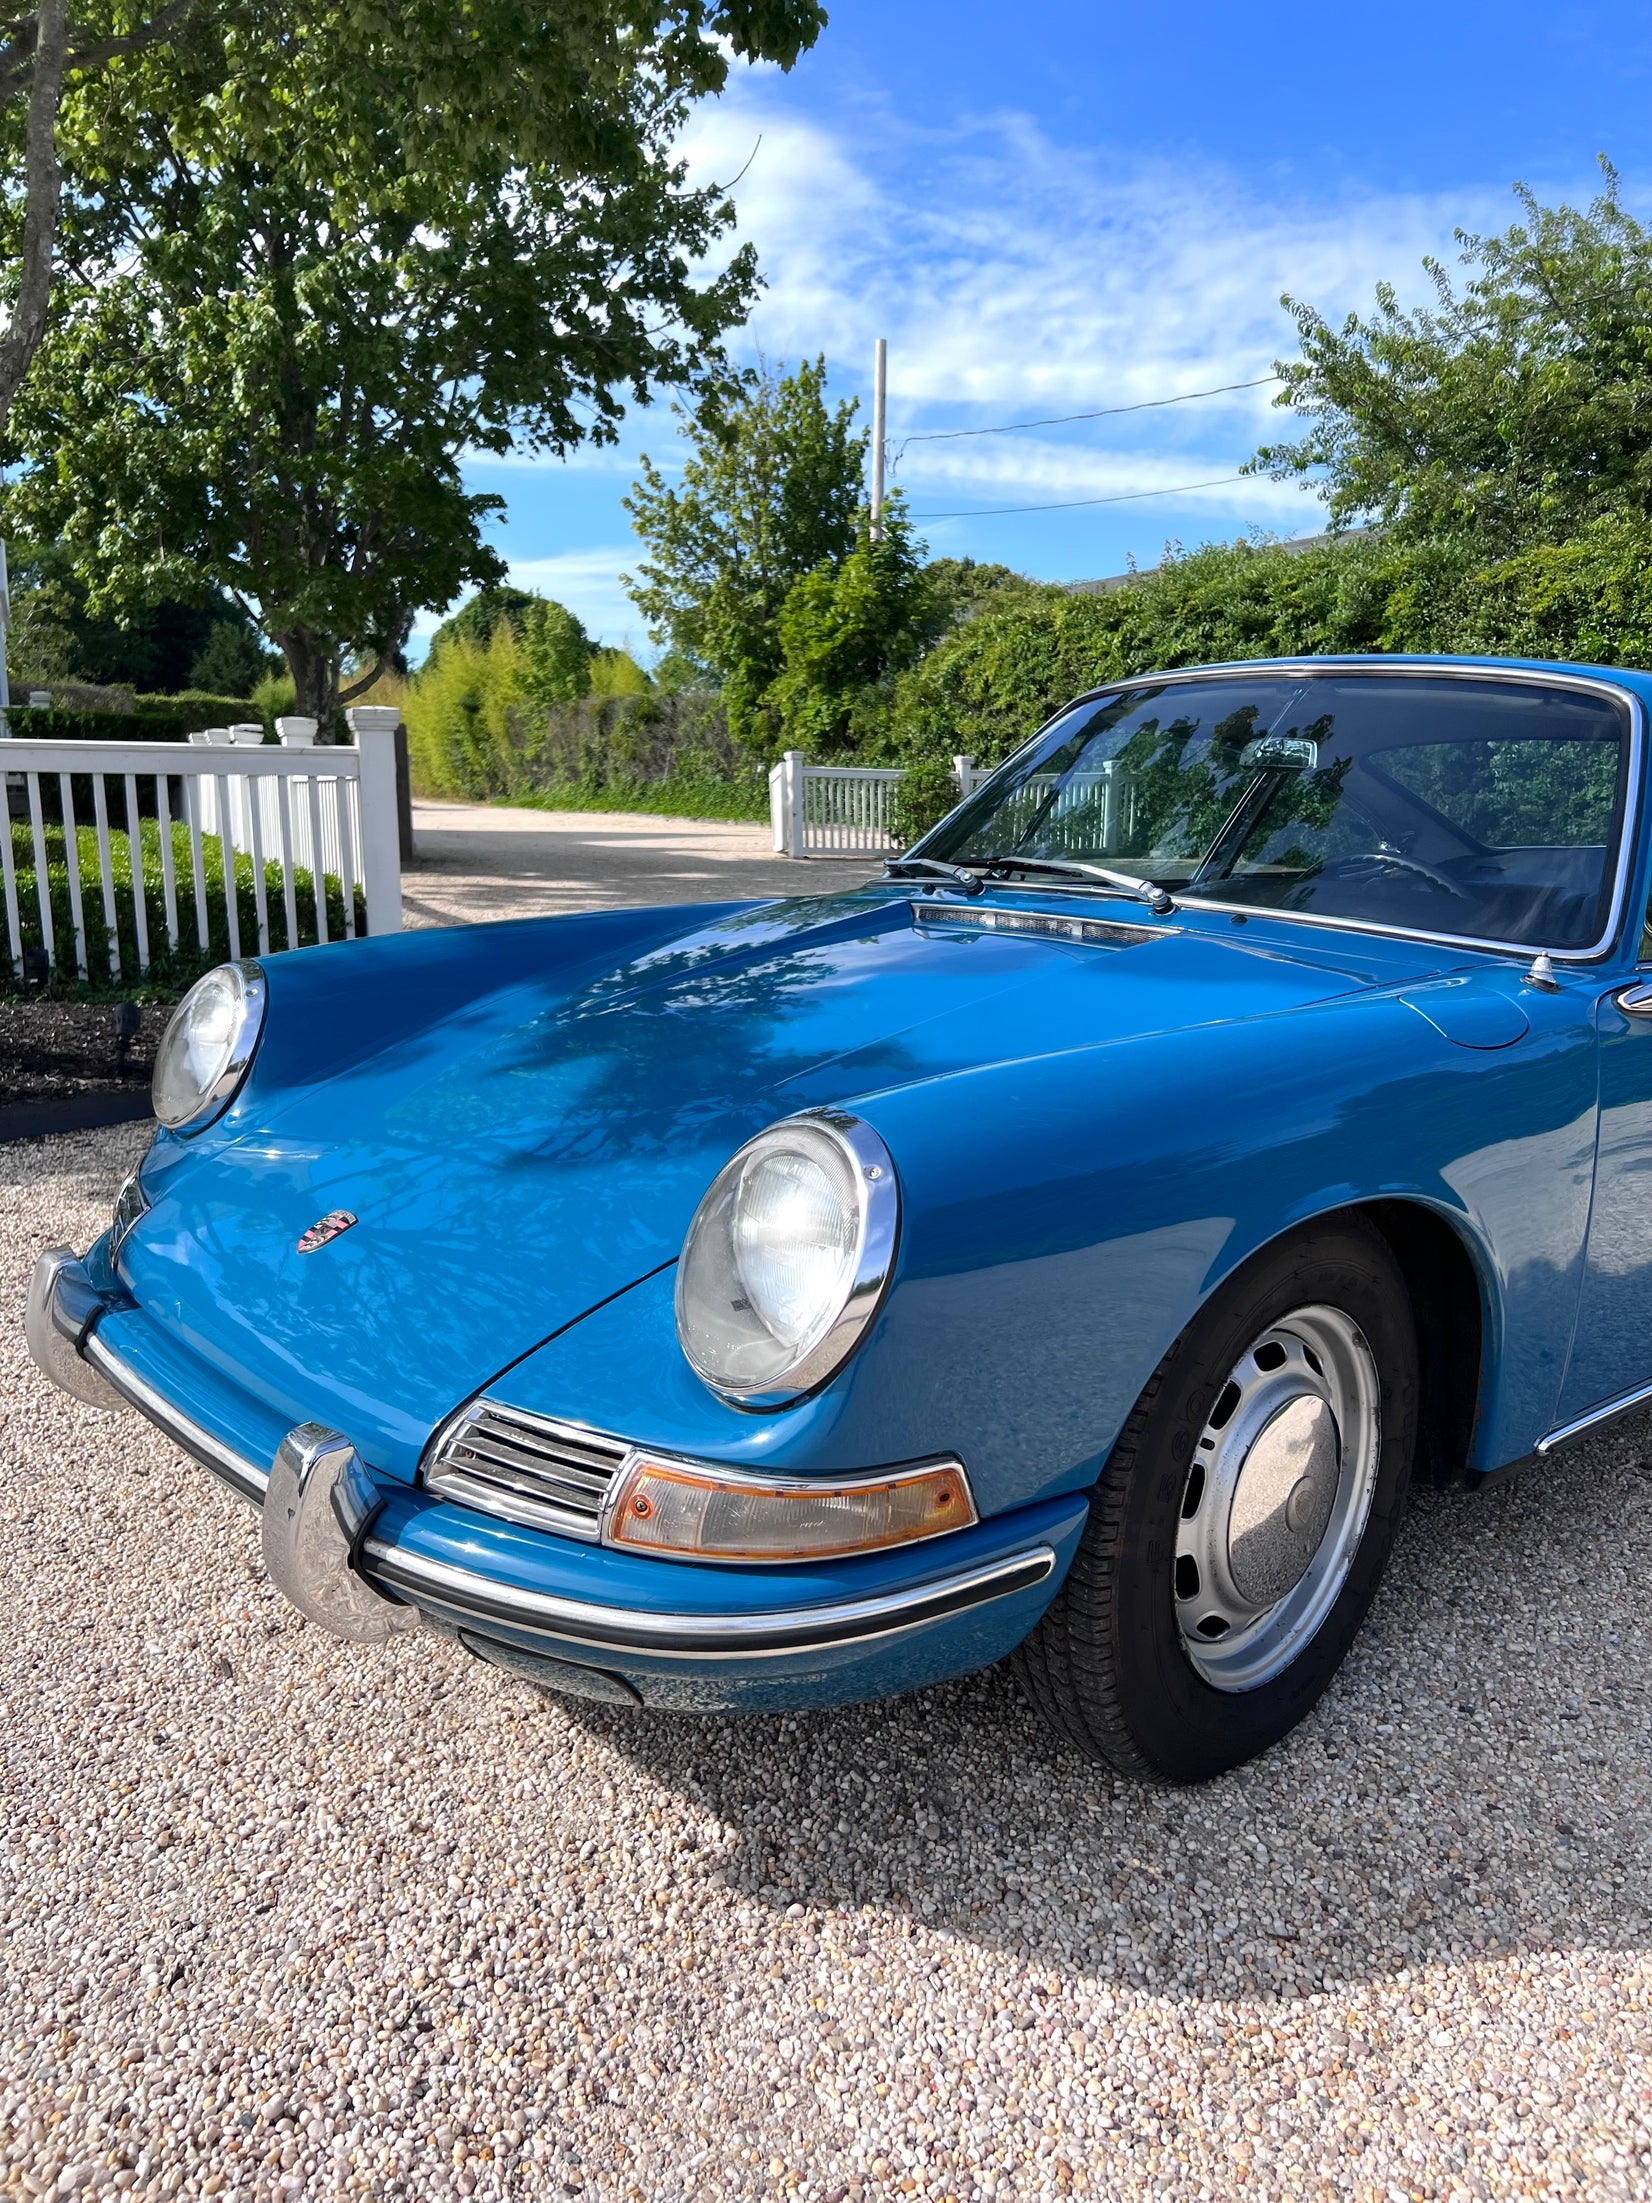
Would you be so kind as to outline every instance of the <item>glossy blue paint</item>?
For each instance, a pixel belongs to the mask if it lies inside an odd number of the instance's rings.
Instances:
[[[404,1492],[390,1499],[374,1533],[411,1553],[484,1573],[515,1585],[649,1614],[771,1614],[834,1600],[870,1597],[924,1583],[945,1570],[985,1564],[1045,1542],[1057,1555],[1056,1581],[1069,1564],[1088,1510],[1082,1499],[1035,1505],[922,1546],[824,1566],[739,1571],[677,1564],[572,1543]],[[1049,1590],[1041,1586],[895,1636],[748,1661],[707,1655],[692,1661],[631,1651],[611,1651],[490,1620],[484,1634],[497,1643],[622,1675],[647,1704],[685,1708],[733,1706],[748,1710],[841,1703],[913,1688],[992,1662],[1014,1647],[1048,1602]],[[452,1627],[483,1635],[473,1618],[433,1605],[431,1611]]]
[[[993,902],[1027,912],[1093,910],[1143,936],[1108,947],[970,929],[960,899],[907,882],[767,905],[617,913],[420,934],[268,958],[269,1022],[247,1086],[223,1119],[190,1141],[162,1136],[143,1169],[151,1207],[123,1245],[118,1274],[138,1306],[107,1319],[109,1341],[224,1440],[263,1459],[292,1422],[333,1423],[397,1493],[386,1518],[408,1543],[461,1540],[477,1566],[592,1588],[618,1566],[639,1599],[772,1597],[774,1573],[678,1567],[582,1547],[424,1500],[417,1463],[435,1425],[475,1392],[673,1450],[749,1466],[825,1474],[955,1452],[969,1469],[988,1540],[1041,1506],[1063,1510],[1063,1567],[1090,1487],[1150,1372],[1208,1294],[1246,1258],[1296,1224],[1352,1203],[1405,1200],[1430,1208],[1460,1236],[1479,1281],[1486,1339],[1470,1465],[1488,1470],[1528,1453],[1556,1423],[1652,1375],[1652,1028],[1621,1016],[1610,997],[1635,972],[1652,864],[1640,802],[1621,939],[1601,961],[1560,966],[1552,991],[1528,984],[1526,956],[1186,905],[1171,916],[1024,887]],[[869,1337],[820,1394],[775,1414],[731,1408],[695,1379],[675,1343],[671,1267],[700,1194],[732,1151],[774,1119],[829,1102],[864,1116],[895,1158],[904,1212],[895,1276]],[[810,1660],[769,1680],[786,1704],[872,1694],[995,1658],[1054,1593],[1050,1584],[885,1648]],[[727,1672],[675,1662],[644,1694],[753,1703]],[[881,1567],[911,1579],[918,1551],[811,1571],[833,1594]],[[338,1206],[359,1225],[313,1255],[296,1254],[300,1233]],[[1610,678],[1652,704],[1645,676]]]
[[[522,980],[389,1043],[328,1081],[282,1086],[260,1049],[247,1095],[198,1142],[170,1141],[144,1177],[153,1206],[121,1254],[136,1299],[198,1352],[294,1421],[316,1416],[350,1432],[373,1464],[410,1478],[432,1426],[503,1366],[675,1255],[700,1194],[730,1152],[776,1117],[895,1084],[919,1086],[994,1062],[1042,1061],[1073,1047],[1271,1015],[1438,962],[1430,953],[1366,943],[1307,961],[1223,921],[1165,927],[1139,947],[1099,949],[955,930],[940,909],[917,918],[909,889],[759,908],[695,922],[668,945],[596,969],[550,956],[544,977]],[[271,1032],[309,1014],[302,983],[314,951],[269,960]],[[296,1252],[303,1231],[334,1207],[356,1214],[357,1228],[311,1255]],[[579,921],[545,938],[580,955]],[[425,935],[400,937],[416,969]]]
[[[1468,973],[1439,979],[1408,990],[1401,998],[1445,1038],[1460,1046],[1481,1049],[1498,1049],[1512,1045],[1527,1035],[1531,1022],[1506,981],[1484,973]]]
[[[668,1277],[642,1284],[517,1365],[489,1390],[519,1406],[624,1430],[646,1443],[745,1463],[825,1471],[956,1450],[966,1462],[983,1510],[1091,1482],[1147,1378],[1203,1297],[1242,1261],[1290,1225],[1361,1199],[1412,1197],[1448,1217],[1473,1252],[1501,1321],[1504,1347],[1475,1450],[1483,1467],[1525,1453],[1553,1421],[1588,1223],[1595,1061],[1587,1003],[1567,980],[1557,996],[1532,995],[1527,1041],[1495,1053],[1453,1046],[1392,989],[1366,989],[1284,1009],[948,1072],[926,1082],[845,1097],[885,1140],[900,1167],[907,1220],[896,1281],[868,1345],[822,1394],[779,1416],[751,1417],[717,1403],[676,1354]]]

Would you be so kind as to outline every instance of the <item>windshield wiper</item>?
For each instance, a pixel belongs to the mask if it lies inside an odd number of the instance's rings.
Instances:
[[[1177,905],[1167,891],[1154,882],[1079,861],[1009,856],[973,860],[993,873],[1020,871],[1075,877],[1095,881],[1146,903],[1155,914],[1165,915],[1175,911]]]
[[[968,896],[978,896],[984,892],[984,883],[975,873],[953,864],[920,856],[885,859],[884,877],[895,878],[919,872],[946,880]]]

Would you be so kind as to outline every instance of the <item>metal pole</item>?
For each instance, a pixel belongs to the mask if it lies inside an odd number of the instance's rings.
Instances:
[[[872,450],[872,467],[869,534],[873,543],[881,540],[884,493],[886,429],[887,339],[876,339],[874,379]]]

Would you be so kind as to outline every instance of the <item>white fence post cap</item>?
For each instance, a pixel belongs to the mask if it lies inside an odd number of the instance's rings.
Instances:
[[[227,731],[230,741],[239,744],[261,744],[264,737],[264,728],[263,721],[257,722],[241,722],[232,724]]]
[[[402,715],[398,706],[350,706],[345,713],[346,720],[358,743],[362,735],[393,734],[401,721]]]
[[[308,746],[314,744],[318,730],[319,723],[316,718],[304,715],[286,715],[275,718],[275,726],[280,740],[284,746]]]

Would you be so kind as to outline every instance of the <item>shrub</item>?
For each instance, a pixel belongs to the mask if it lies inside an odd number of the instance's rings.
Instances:
[[[585,696],[563,705],[535,700],[529,689],[522,648],[510,626],[501,624],[485,649],[461,637],[449,640],[410,684],[403,702],[416,792],[559,808],[645,810],[685,816],[761,819],[768,814],[764,769],[732,743],[719,699],[702,691]]]
[[[48,710],[11,709],[10,722],[14,736],[44,740],[185,741],[189,732],[206,727],[262,720],[268,733],[274,724],[256,699],[225,697],[203,692],[186,692],[176,696],[137,696],[130,710],[53,708]]]
[[[49,824],[42,837],[57,964],[46,991],[54,995],[116,994],[171,998],[231,955],[225,888],[223,843],[216,837],[202,836],[202,857],[208,930],[207,948],[200,947],[188,831],[181,823],[171,828],[177,946],[168,945],[162,842],[158,820],[144,817],[137,827],[150,972],[140,983],[130,834],[112,829],[109,840],[120,978],[111,972],[111,938],[102,898],[95,828],[81,825],[75,835],[87,980],[75,977],[75,928],[67,836],[61,824]],[[306,870],[295,870],[296,938],[288,940],[281,866],[270,861],[263,870],[270,951],[317,942],[315,878]],[[26,951],[45,947],[38,907],[36,855],[30,824],[13,822],[10,828],[20,926]],[[241,955],[259,954],[255,868],[250,854],[236,853],[232,859]],[[324,884],[330,941],[345,938],[345,907],[341,881],[327,874]],[[0,993],[19,992],[20,982],[0,930]],[[366,930],[365,901],[357,889],[355,919],[358,934]]]
[[[1387,545],[1380,537],[1332,539],[1305,549],[1241,542],[1169,556],[1162,567],[1095,594],[1046,587],[1004,592],[947,637],[901,679],[896,692],[894,733],[903,755],[971,753],[980,763],[998,762],[1070,698],[1103,683],[1154,670],[1268,657],[1473,648],[1477,580],[1472,560],[1461,551]]]
[[[649,694],[653,685],[648,674],[626,649],[598,648],[592,654],[589,668],[588,693],[601,697]]]
[[[908,766],[894,790],[892,832],[896,843],[903,848],[911,845],[950,811],[959,800],[958,785],[950,765],[934,757],[920,757]]]

